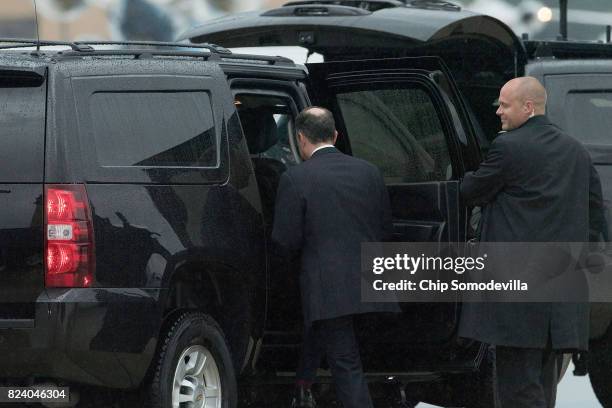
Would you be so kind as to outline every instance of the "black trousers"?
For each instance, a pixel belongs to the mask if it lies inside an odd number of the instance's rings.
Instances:
[[[312,382],[316,379],[316,373],[324,356],[327,360],[335,383],[337,398],[343,404],[344,408],[369,408],[373,407],[366,380],[363,372],[358,345],[355,334],[352,315],[337,318],[317,321],[305,329],[302,351],[296,377],[300,380]]]
[[[496,346],[496,397],[498,408],[551,408],[555,407],[558,376],[557,355],[550,347],[543,349],[537,349]]]

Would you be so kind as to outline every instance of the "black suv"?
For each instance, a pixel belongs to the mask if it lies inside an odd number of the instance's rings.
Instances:
[[[282,172],[300,161],[293,132],[293,117],[311,102],[334,107],[341,132],[338,145],[344,152],[367,159],[381,166],[388,184],[395,218],[396,239],[403,241],[466,241],[467,214],[459,199],[458,180],[465,170],[476,168],[481,154],[467,111],[443,63],[434,57],[322,64],[305,69],[284,58],[233,54],[221,47],[138,43],[106,49],[104,44],[85,43],[43,44],[41,51],[24,50],[31,42],[3,43],[0,58],[2,157],[2,203],[0,375],[8,385],[68,384],[75,393],[83,385],[141,391],[148,407],[237,406],[237,378],[247,400],[262,400],[268,407],[278,388],[265,393],[266,384],[291,383],[302,332],[297,265],[272,252],[269,240],[277,185]],[[461,306],[458,302],[443,304],[406,304],[401,318],[362,322],[364,364],[372,381],[387,384],[426,383],[414,399],[482,406],[483,396],[467,383],[465,373],[476,373],[488,351],[484,345],[458,342],[454,335]]]

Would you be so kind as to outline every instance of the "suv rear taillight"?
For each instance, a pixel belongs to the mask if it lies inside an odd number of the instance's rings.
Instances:
[[[90,287],[93,281],[94,271],[94,254],[93,231],[89,203],[84,185],[76,184],[69,185],[47,185],[45,189],[45,254],[46,258],[45,267],[45,281],[46,287]]]

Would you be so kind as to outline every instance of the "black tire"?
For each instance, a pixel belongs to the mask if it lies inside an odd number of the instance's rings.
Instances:
[[[587,361],[590,381],[596,397],[604,408],[612,408],[612,344],[608,334],[605,338],[591,342]]]
[[[220,393],[220,408],[235,408],[237,404],[237,385],[235,373],[227,343],[221,329],[212,318],[202,313],[190,312],[183,314],[174,321],[160,340],[159,350],[147,397],[150,408],[172,408],[173,394],[192,395],[194,399],[203,398],[215,398],[213,394]],[[174,384],[175,376],[186,380],[190,385],[186,387],[179,387]],[[180,403],[179,407],[195,406],[187,403]],[[202,376],[203,382],[198,379],[200,370],[204,372]],[[190,364],[201,366],[202,368],[190,368]],[[189,353],[180,362],[179,359],[185,353]],[[209,384],[205,384],[207,380],[207,372]],[[203,363],[203,356],[207,356]]]

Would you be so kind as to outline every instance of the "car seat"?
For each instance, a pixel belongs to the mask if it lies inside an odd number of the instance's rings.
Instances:
[[[239,114],[250,154],[262,202],[265,223],[270,225],[272,224],[276,195],[281,175],[287,168],[281,161],[260,156],[278,143],[278,131],[276,122],[271,111],[263,108],[249,108],[240,110]]]

